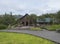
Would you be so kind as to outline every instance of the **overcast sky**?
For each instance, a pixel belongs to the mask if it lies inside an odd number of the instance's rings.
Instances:
[[[6,12],[8,13],[11,12],[14,14],[19,14],[24,15],[26,13],[30,13],[28,14],[34,13],[38,15],[40,15],[46,13],[53,13],[58,11],[59,9],[60,11],[60,0],[0,0],[0,14],[2,14]]]

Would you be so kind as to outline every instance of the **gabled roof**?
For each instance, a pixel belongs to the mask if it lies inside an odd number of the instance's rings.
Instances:
[[[20,20],[27,16],[29,14],[26,14],[20,18]]]

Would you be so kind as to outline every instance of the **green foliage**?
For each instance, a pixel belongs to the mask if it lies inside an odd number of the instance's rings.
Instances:
[[[5,15],[3,16],[4,20],[3,18],[4,22],[4,24],[9,25],[9,24],[12,25],[15,21],[15,20],[14,16],[10,15]]]
[[[60,11],[56,12],[58,13],[51,13],[43,14],[40,16],[37,17],[40,19],[49,18],[53,19],[51,20],[51,24],[60,23]]]
[[[8,25],[12,25],[16,23],[15,17],[12,15],[6,14],[1,17],[0,18],[0,24]]]
[[[32,25],[33,23],[36,24],[37,15],[35,14],[30,14],[30,20],[33,22]]]
[[[2,29],[6,29],[8,27],[6,25],[0,24],[0,31]]]
[[[56,17],[59,18],[60,18],[60,11],[58,11]]]
[[[60,25],[49,25],[51,26],[46,26],[47,29],[51,31],[55,31],[56,29],[60,29]]]
[[[38,17],[42,19],[45,18],[50,17],[48,18],[53,18],[54,22],[56,19],[57,23],[59,23],[60,25],[60,11],[59,11],[55,13],[51,13],[43,14],[40,16]]]
[[[57,18],[58,23],[60,23],[60,11],[58,11],[56,15],[56,20]]]
[[[0,32],[0,44],[55,44],[55,43],[45,39],[38,37],[26,34],[22,34],[18,33],[20,34],[14,33],[10,33],[4,32]],[[36,41],[36,42],[35,43],[35,41]]]
[[[6,14],[6,12],[4,15],[0,15],[0,24],[4,24],[0,26],[3,26],[1,27],[0,28],[1,29],[5,29],[6,27],[5,25],[9,26],[10,25],[11,26],[16,24],[16,19],[14,15],[12,15],[12,11],[10,14]],[[7,28],[8,28],[9,27],[7,27]]]
[[[48,13],[50,14],[46,13],[48,14],[43,14],[40,16],[38,17],[43,19],[44,18],[53,18],[54,16],[54,19],[56,15],[54,14],[56,13]]]

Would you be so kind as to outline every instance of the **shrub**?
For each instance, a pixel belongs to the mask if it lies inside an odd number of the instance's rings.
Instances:
[[[32,27],[31,30],[33,30],[38,31],[42,29],[39,27]]]
[[[0,27],[0,29],[6,29],[8,27],[5,25],[1,24]]]

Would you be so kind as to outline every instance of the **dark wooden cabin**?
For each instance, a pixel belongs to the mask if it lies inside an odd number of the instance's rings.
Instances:
[[[18,20],[20,25],[25,26],[29,26],[33,24],[33,20],[32,22],[28,14],[26,14],[22,17],[18,19],[20,20]]]

